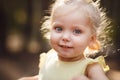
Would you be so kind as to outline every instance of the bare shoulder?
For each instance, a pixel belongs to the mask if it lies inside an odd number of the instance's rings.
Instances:
[[[89,64],[87,67],[86,71],[86,75],[92,80],[109,80],[106,75],[102,67],[99,63],[91,63],[93,64]]]

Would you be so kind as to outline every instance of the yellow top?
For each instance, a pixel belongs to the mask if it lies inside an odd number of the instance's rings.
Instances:
[[[54,50],[50,50],[47,54],[45,53],[41,54],[40,57],[40,63],[39,68],[40,66],[39,76],[39,80],[69,80],[78,75],[82,75],[80,74],[84,75],[85,73],[85,72],[87,65],[95,62],[99,62],[102,66],[104,70],[108,70],[109,68],[110,67],[106,66],[104,59],[105,58],[101,56],[95,59],[88,58],[72,62],[68,62],[60,61],[57,56],[57,54]]]

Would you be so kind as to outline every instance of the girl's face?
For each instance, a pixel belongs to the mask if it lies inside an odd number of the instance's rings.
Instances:
[[[83,58],[84,58],[84,54],[83,54],[85,49],[86,49],[87,46],[92,43],[94,35],[92,35],[92,32],[89,18],[87,17],[86,16],[84,12],[78,13],[77,11],[69,14],[62,15],[58,15],[62,13],[60,13],[56,16],[57,15],[53,16],[52,21],[52,25],[50,37],[50,41],[52,48],[56,50],[60,59],[64,61],[67,61],[72,60],[70,61],[77,60]]]

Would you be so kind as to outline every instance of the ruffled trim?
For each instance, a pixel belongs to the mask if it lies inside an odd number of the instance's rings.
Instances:
[[[41,55],[40,53],[40,58],[39,63],[40,61],[39,68],[42,68],[44,63],[45,63],[46,57],[46,53],[42,53]]]
[[[96,62],[98,62],[102,67],[105,72],[109,70],[110,69],[108,65],[106,65],[105,60],[103,56],[100,56],[94,59],[90,60],[89,64]],[[39,68],[42,68],[45,63],[46,59],[46,55],[47,56],[51,55],[56,52],[52,49],[47,52],[49,53],[42,53],[40,56],[40,61]]]
[[[39,62],[40,62],[39,66],[40,70],[46,62],[46,56],[48,59],[49,56],[54,55],[55,51],[52,49],[50,50],[46,53],[41,53],[40,56]]]
[[[95,59],[94,60],[94,61],[99,63],[103,68],[105,72],[109,70],[110,69],[108,65],[106,65],[105,60],[103,56],[100,56]]]

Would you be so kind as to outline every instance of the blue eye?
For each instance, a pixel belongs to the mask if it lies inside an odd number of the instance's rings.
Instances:
[[[81,30],[77,29],[76,29],[72,32],[75,34],[80,34],[81,32]]]
[[[63,29],[61,27],[57,27],[55,29],[57,32],[61,32]]]

